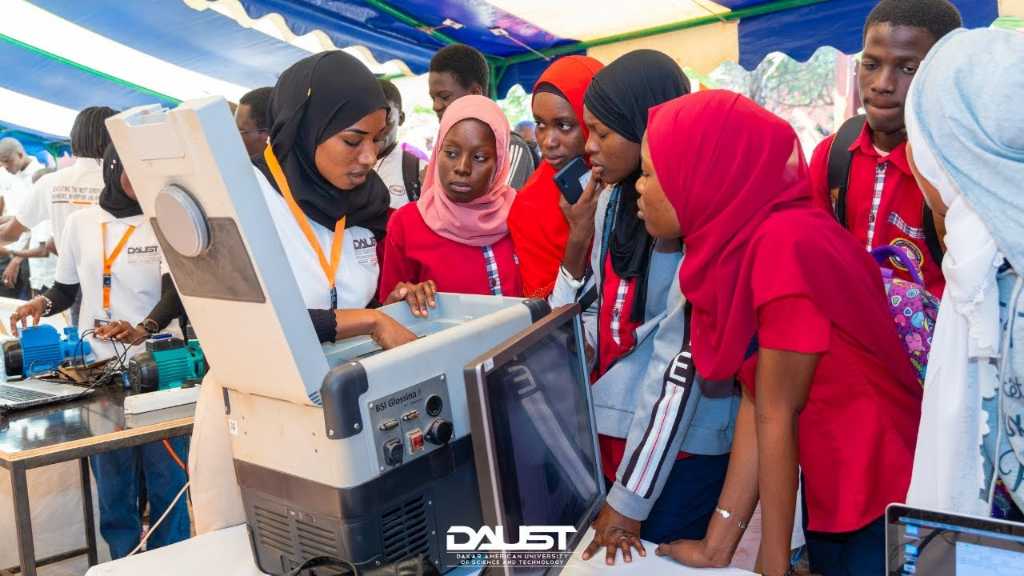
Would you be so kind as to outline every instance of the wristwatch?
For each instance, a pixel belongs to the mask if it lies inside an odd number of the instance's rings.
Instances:
[[[733,514],[729,511],[720,507],[716,507],[715,512],[719,514],[723,519],[728,520],[732,518]],[[746,529],[748,524],[742,520],[736,519],[737,525],[742,529]]]
[[[159,332],[160,328],[157,322],[151,318],[146,318],[139,324],[147,333],[151,335]]]

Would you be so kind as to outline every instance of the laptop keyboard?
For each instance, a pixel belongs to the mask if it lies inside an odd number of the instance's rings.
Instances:
[[[54,394],[5,385],[0,385],[0,400],[11,402],[25,402],[45,399],[55,397]]]

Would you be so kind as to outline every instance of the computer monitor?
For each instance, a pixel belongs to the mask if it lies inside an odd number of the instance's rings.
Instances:
[[[507,554],[496,562],[492,556],[485,562],[491,571],[511,575],[558,573],[604,503],[605,488],[601,468],[579,309],[578,305],[568,305],[556,311],[512,339],[476,359],[467,366],[465,375],[476,469],[485,528],[501,528],[505,543],[523,543],[521,527],[565,529],[564,549],[553,548],[548,555],[528,552]]]
[[[907,507],[903,505],[893,504],[888,507],[886,536],[887,564],[886,573],[891,576],[917,575],[938,576],[1016,576],[1024,572],[1024,524],[1009,522],[988,518],[974,517]]]

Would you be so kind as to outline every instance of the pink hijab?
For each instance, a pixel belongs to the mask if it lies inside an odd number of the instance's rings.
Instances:
[[[510,170],[509,153],[510,128],[507,120],[498,105],[488,98],[476,95],[468,95],[458,99],[447,108],[442,119],[431,161],[428,166],[423,190],[417,204],[419,211],[428,227],[441,236],[459,243],[472,246],[489,246],[502,239],[508,232],[508,217],[516,192],[507,182]],[[447,133],[456,123],[467,119],[475,119],[488,125],[495,136],[497,158],[495,173],[492,178],[489,191],[479,198],[469,203],[456,203],[448,198],[441,182],[437,164]]]

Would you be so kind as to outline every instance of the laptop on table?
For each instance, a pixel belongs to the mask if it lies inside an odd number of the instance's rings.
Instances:
[[[915,508],[897,504],[888,506],[886,517],[886,547],[887,555],[886,574],[892,576],[918,575],[933,576],[1016,576],[1024,574],[1024,524]]]
[[[90,393],[93,389],[34,378],[27,378],[20,380],[0,383],[0,412],[18,410],[53,403],[72,400],[82,397]]]

